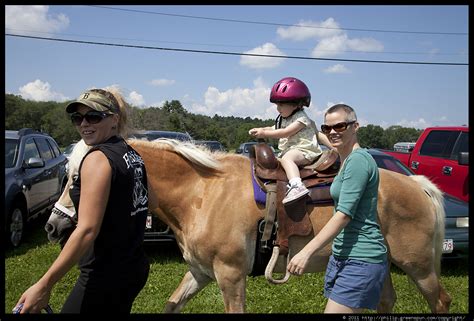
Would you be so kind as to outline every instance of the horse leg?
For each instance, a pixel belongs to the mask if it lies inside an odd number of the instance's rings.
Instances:
[[[191,271],[188,271],[183,278],[179,285],[168,300],[166,304],[163,313],[179,313],[189,300],[197,293],[201,290],[208,284],[213,280],[206,275],[199,273],[191,273]]]
[[[427,301],[430,307],[432,313],[447,313],[452,300],[449,295],[441,285],[439,278],[437,274],[434,269],[426,273],[421,274],[414,271],[410,271],[405,268],[405,271],[413,280],[424,297]]]
[[[225,311],[227,313],[245,313],[246,287],[246,274],[241,273],[246,269],[224,265],[215,268],[215,273],[217,282],[223,296]]]
[[[390,271],[390,263],[388,267],[388,272],[386,277],[384,283],[381,295],[380,301],[377,307],[377,312],[380,313],[391,313],[395,304],[397,298],[396,293],[394,289]]]

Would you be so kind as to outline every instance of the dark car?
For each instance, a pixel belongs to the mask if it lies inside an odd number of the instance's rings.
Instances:
[[[66,147],[63,151],[64,157],[65,155],[68,160],[70,156],[76,144],[77,143],[72,143]]]
[[[177,132],[172,131],[150,130],[141,130],[143,131],[138,131],[133,133],[128,137],[132,138],[141,139],[151,141],[159,138],[163,138],[174,139],[182,141],[192,141],[192,137],[187,133]]]
[[[145,242],[170,241],[174,241],[175,239],[174,235],[170,228],[155,216],[154,217],[150,212],[147,217],[146,224],[145,234],[144,239]],[[174,139],[182,141],[192,141],[192,137],[187,133],[169,131],[147,130],[142,130],[129,135],[129,138],[133,138],[138,139],[151,141],[160,138]]]
[[[16,247],[20,244],[24,237],[24,232],[28,222],[44,213],[49,214],[52,207],[59,197],[67,181],[66,170],[67,159],[61,152],[55,140],[47,134],[36,131],[32,129],[25,128],[18,131],[10,130],[5,130],[5,234],[8,243]]]
[[[245,142],[240,145],[238,149],[236,149],[235,153],[245,156],[249,157],[250,149],[258,142]],[[275,154],[275,150],[272,145],[270,147]]]
[[[469,250],[469,207],[468,203],[444,193],[444,206],[446,215],[445,222],[445,237],[443,245],[443,259],[460,258],[467,258]],[[374,149],[368,149],[368,151],[375,160],[379,168],[383,168],[397,172],[406,175],[416,175],[409,168],[393,156],[386,154],[381,151]]]
[[[199,140],[194,142],[197,145],[201,145],[205,147],[211,151],[220,151],[224,152],[225,150],[224,146],[218,141],[206,140]]]
[[[72,143],[66,147],[62,152],[65,157],[69,160],[70,156],[73,151],[74,148],[77,143]],[[66,172],[68,172],[69,161],[66,165]]]

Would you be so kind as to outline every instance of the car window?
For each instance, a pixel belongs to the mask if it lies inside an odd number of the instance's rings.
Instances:
[[[48,139],[48,142],[50,146],[53,151],[54,155],[54,157],[58,157],[61,153],[59,148],[57,144],[54,140],[50,139]]]
[[[145,136],[147,140],[151,141],[160,138],[174,139],[182,141],[189,141],[191,140],[189,136],[183,133],[177,132],[145,132],[147,133],[142,133],[134,134],[132,135],[139,139],[144,139],[141,137]]]
[[[405,175],[413,175],[413,173],[405,166],[397,160],[393,158],[375,155],[372,155],[377,164],[378,168],[382,168],[399,173]]]
[[[254,145],[256,144],[247,144],[244,146],[244,150],[247,154],[249,152],[250,148]]]
[[[42,158],[46,161],[50,160],[50,159],[54,158],[52,151],[50,147],[45,138],[35,138],[36,141],[38,145],[40,152]]]
[[[71,144],[64,150],[63,154],[71,154],[75,145],[76,144]]]
[[[443,158],[450,158],[451,156],[454,145],[458,137],[459,133],[458,131],[446,131],[434,130],[428,134],[420,150],[420,155],[430,156],[434,157]]]
[[[5,168],[9,168],[14,167],[17,161],[18,155],[19,145],[18,143],[19,141],[15,139],[6,139],[5,142]]]
[[[457,160],[460,152],[468,152],[468,147],[469,133],[467,132],[461,132],[461,134],[458,139],[453,150],[453,152],[450,158],[454,160]]]
[[[24,156],[24,161],[26,161],[30,158],[34,158],[33,157],[37,158],[41,158],[35,142],[34,142],[33,138],[28,138],[25,143]]]

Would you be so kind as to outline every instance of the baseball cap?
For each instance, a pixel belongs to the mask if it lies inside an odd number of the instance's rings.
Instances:
[[[75,112],[77,108],[80,104],[87,106],[95,110],[111,114],[115,113],[119,113],[119,108],[117,103],[113,95],[106,91],[101,89],[90,89],[81,94],[76,100],[70,103],[66,107],[66,112],[71,113]]]

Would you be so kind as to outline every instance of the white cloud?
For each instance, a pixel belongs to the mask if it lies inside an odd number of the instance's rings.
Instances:
[[[128,104],[138,107],[145,107],[146,103],[145,100],[142,95],[135,91],[121,87],[119,84],[111,84],[113,85],[106,86],[102,89],[109,90],[114,90],[118,92],[125,100]],[[90,87],[93,88],[99,88],[97,87]]]
[[[305,21],[301,21],[294,26],[286,28],[281,27],[277,29],[277,33],[281,38],[286,40],[301,41],[317,38],[318,42],[311,53],[312,57],[328,57],[338,55],[345,51],[368,52],[381,52],[385,49],[382,43],[372,38],[349,38],[347,32],[340,28],[339,24],[331,17],[322,22]]]
[[[274,105],[269,102],[270,88],[261,78],[256,78],[253,83],[253,88],[235,88],[222,91],[215,87],[210,86],[204,94],[204,104],[196,103],[192,103],[190,112],[208,115],[209,116],[217,115],[226,116],[247,117],[265,119],[270,119],[275,118],[278,114]]]
[[[319,38],[317,39],[332,37],[337,35],[342,32],[337,22],[331,17],[321,22],[306,21],[302,20],[294,26],[288,27],[289,28],[279,27],[277,30],[277,34],[283,39],[297,41],[301,41],[306,40],[312,38]]]
[[[49,6],[40,5],[28,6],[27,5],[15,6],[9,5],[11,6],[5,6],[5,28],[16,34],[31,34],[32,32],[51,33],[62,31],[69,26],[69,18],[63,14],[55,14],[57,15],[48,14]]]
[[[241,65],[246,66],[253,69],[263,69],[274,68],[278,66],[283,62],[282,58],[255,57],[251,56],[241,56],[240,63]],[[266,43],[261,46],[250,50],[243,53],[249,54],[268,55],[275,55],[284,56],[285,54],[280,50],[272,43]]]
[[[138,106],[142,107],[145,106],[145,101],[142,95],[135,91],[133,91],[128,95],[127,100],[130,104],[134,106]]]
[[[312,57],[322,57],[333,56],[339,54],[347,49],[347,34],[342,34],[344,35],[340,35],[322,39],[315,47],[312,52]]]
[[[359,38],[349,39],[348,34],[343,34],[336,36],[322,39],[315,47],[312,52],[312,57],[325,57],[334,56],[342,53],[345,51],[368,52],[382,52],[384,48],[383,44],[376,40],[372,38]]]
[[[324,70],[325,73],[350,73],[350,70],[345,67],[345,66],[341,64],[338,64],[331,66],[325,69]]]
[[[60,102],[64,101],[69,100],[69,98],[60,93],[55,92],[51,90],[51,86],[48,82],[44,82],[38,79],[19,88],[20,95],[25,99],[37,101],[56,101]]]
[[[347,47],[352,50],[362,52],[381,52],[385,49],[384,48],[383,44],[376,40],[372,38],[355,38],[351,39],[347,39]]]
[[[158,86],[156,87],[162,86],[166,86],[173,85],[175,82],[175,80],[165,79],[154,79],[150,81],[150,84],[153,86]]]
[[[431,127],[433,125],[432,124],[428,122],[423,118],[419,118],[418,120],[408,120],[404,119],[398,122],[397,125],[404,127],[412,128],[423,129],[427,127]]]

